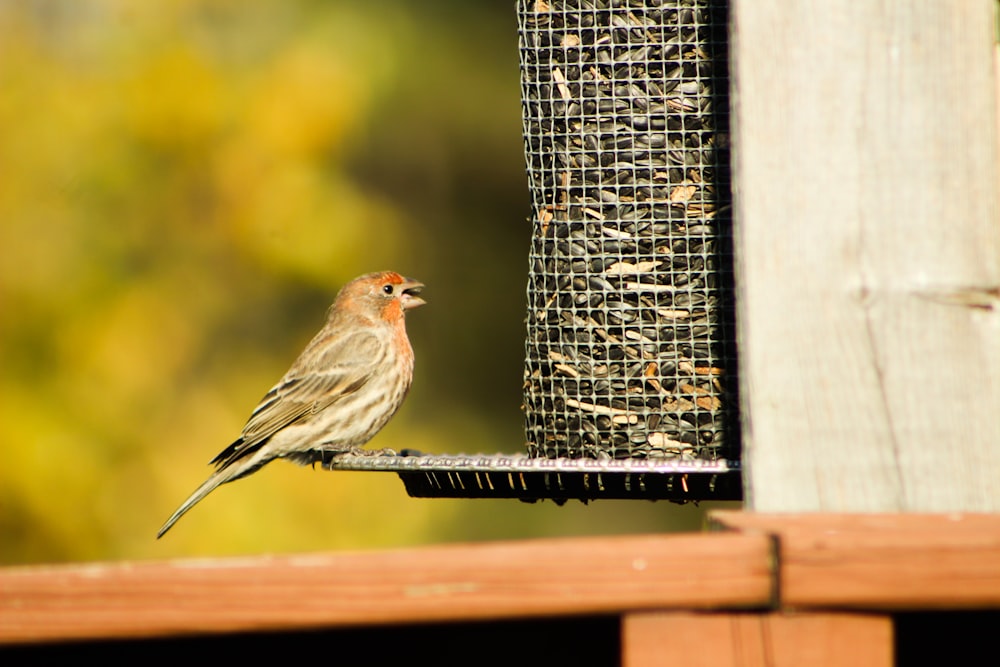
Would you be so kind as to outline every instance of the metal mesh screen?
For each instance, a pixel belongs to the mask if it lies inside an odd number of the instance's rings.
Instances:
[[[700,459],[735,458],[735,429],[727,428],[735,409],[731,309],[732,305],[727,134],[726,10],[723,2],[711,0],[518,0],[524,138],[533,209],[533,232],[529,268],[525,388],[526,430],[529,456],[621,458],[671,457]]]

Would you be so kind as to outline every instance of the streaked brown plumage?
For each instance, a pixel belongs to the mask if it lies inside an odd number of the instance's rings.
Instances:
[[[405,329],[405,311],[425,303],[419,296],[423,284],[388,271],[363,275],[343,287],[331,307],[325,326],[311,341],[281,380],[266,394],[251,415],[240,437],[210,462],[218,468],[168,519],[156,536],[161,537],[184,514],[218,486],[253,473],[275,458],[286,458],[303,465],[313,464],[325,455],[355,450],[365,444],[390,420],[405,398],[412,380],[414,357]]]

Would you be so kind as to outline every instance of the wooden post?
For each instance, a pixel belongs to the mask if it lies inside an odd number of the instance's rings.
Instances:
[[[865,615],[846,613],[817,613],[797,614],[775,613],[697,614],[689,612],[630,613],[623,618],[622,640],[623,667],[646,667],[676,665],[687,667],[797,667],[801,665],[816,667],[890,667],[893,663],[893,635],[892,618],[888,615]]]
[[[731,61],[738,310],[748,508],[760,511],[1000,511],[1000,242],[994,0],[949,3],[932,0],[887,0],[876,4],[843,0],[733,0]]]

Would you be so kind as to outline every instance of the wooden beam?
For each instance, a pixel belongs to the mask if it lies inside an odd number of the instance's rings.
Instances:
[[[798,609],[865,609],[884,610],[979,609],[1000,608],[1000,515],[820,515],[766,515],[736,512],[712,512],[710,520],[721,527],[776,537],[778,550],[780,605]]]
[[[875,4],[848,0],[733,0],[731,7],[732,116],[740,366],[748,508],[760,511],[897,512],[1000,511],[1000,225],[996,79],[994,71],[995,1],[886,0]]]
[[[0,570],[0,643],[59,639],[129,637],[382,623],[400,623],[606,613],[655,608],[749,608],[766,606],[772,598],[773,564],[770,541],[763,536],[705,535],[580,538],[447,546],[394,551],[163,562],[17,567]]]
[[[665,665],[682,665],[686,667],[798,667],[802,665],[813,667],[890,667],[893,663],[893,629],[891,616],[826,613],[795,614],[777,613],[753,614],[669,612],[630,613],[623,618],[622,667],[649,667]]]

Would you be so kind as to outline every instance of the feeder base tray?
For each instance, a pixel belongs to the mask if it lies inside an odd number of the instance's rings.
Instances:
[[[711,500],[742,500],[742,486],[738,463],[724,460],[711,461],[674,459],[602,459],[536,458],[514,454],[431,455],[405,450],[398,455],[341,454],[323,462],[323,467],[332,470],[397,472],[410,497],[481,498],[515,498],[528,502],[549,499],[561,504],[567,500],[620,499],[670,500],[676,502]]]

